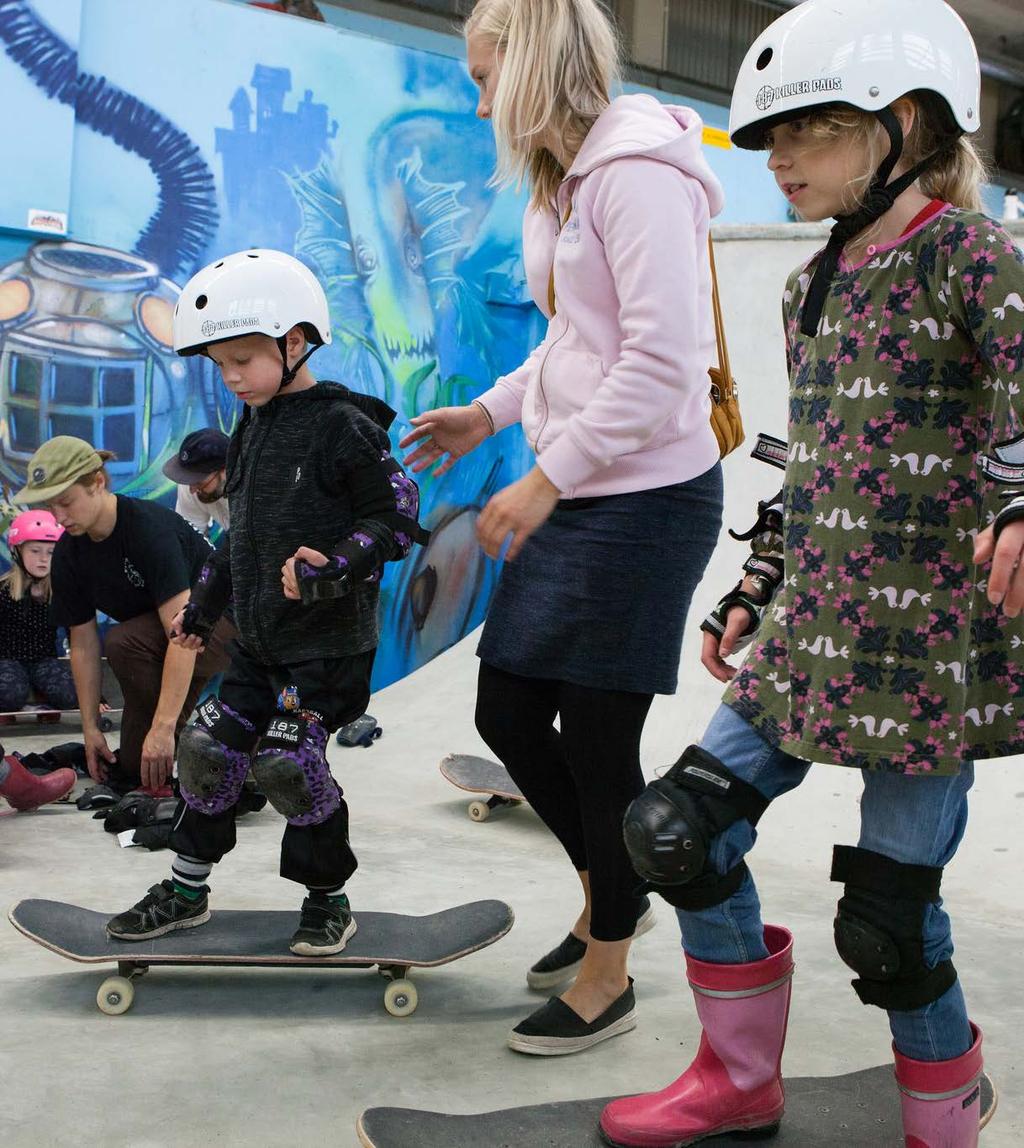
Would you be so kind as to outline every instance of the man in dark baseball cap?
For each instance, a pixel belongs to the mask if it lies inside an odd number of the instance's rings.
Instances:
[[[223,496],[226,477],[226,462],[229,438],[226,434],[213,428],[202,428],[186,435],[177,453],[164,464],[162,472],[179,486],[175,510],[204,535],[208,535],[212,524],[217,523],[226,532],[230,523],[227,499]]]

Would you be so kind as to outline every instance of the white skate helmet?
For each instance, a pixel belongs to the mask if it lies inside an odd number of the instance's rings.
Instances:
[[[773,22],[753,44],[742,63],[732,94],[729,131],[733,142],[738,148],[762,149],[765,133],[772,127],[823,105],[838,103],[878,113],[906,94],[924,89],[935,93],[945,101],[951,116],[951,134],[976,132],[980,126],[980,66],[974,40],[960,16],[943,0],[806,0]]]
[[[321,284],[307,267],[291,255],[273,249],[253,249],[229,255],[205,267],[194,275],[183,288],[174,312],[173,339],[174,350],[183,357],[202,353],[212,344],[252,334],[263,334],[280,341],[293,326],[300,325],[312,346],[329,345],[332,339],[328,304]]]

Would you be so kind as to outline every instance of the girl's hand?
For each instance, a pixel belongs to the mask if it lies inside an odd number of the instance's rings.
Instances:
[[[735,676],[737,669],[727,663],[724,659],[733,653],[737,642],[750,622],[750,615],[741,607],[732,607],[726,617],[726,630],[720,637],[704,630],[702,637],[701,663],[710,674],[720,682],[727,683]]]
[[[420,473],[439,460],[443,459],[433,472],[435,476],[440,476],[450,469],[458,459],[469,453],[491,434],[491,425],[483,408],[476,403],[466,406],[439,408],[415,417],[410,421],[415,429],[399,441],[399,448],[403,450],[416,443],[420,444],[413,452],[405,457],[404,462],[414,473]]]
[[[561,493],[536,465],[527,475],[491,498],[480,515],[477,524],[477,535],[481,545],[489,557],[496,559],[507,537],[511,534],[512,540],[506,555],[506,560],[512,560],[517,556],[526,540],[548,519],[558,502]]]
[[[974,561],[976,565],[982,565],[992,561],[988,579],[987,596],[990,603],[997,606],[1001,605],[1003,613],[1010,618],[1016,618],[1024,607],[1024,568],[1021,563],[1024,556],[1024,520],[1017,520],[1004,527],[996,543],[994,527],[990,526],[976,537],[974,549]]]

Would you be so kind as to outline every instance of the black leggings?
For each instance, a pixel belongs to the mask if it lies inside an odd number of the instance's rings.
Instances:
[[[480,662],[475,726],[484,740],[506,768],[535,810],[563,846],[577,871],[588,871],[592,898],[591,937],[603,941],[618,941],[632,936],[641,903],[636,891],[640,882],[629,861],[621,830],[626,807],[646,787],[639,761],[640,736],[654,695],[583,687],[564,682],[518,676]],[[553,726],[557,714],[561,732]]]

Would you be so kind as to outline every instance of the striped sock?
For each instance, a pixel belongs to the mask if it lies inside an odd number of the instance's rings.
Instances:
[[[307,886],[309,893],[314,896],[326,897],[333,900],[339,900],[344,899],[347,903],[347,898],[344,892],[344,883],[329,887],[317,887]]]
[[[213,863],[201,860],[178,853],[172,863],[172,879],[176,892],[190,900],[197,900],[202,894],[204,885],[212,870]]]

